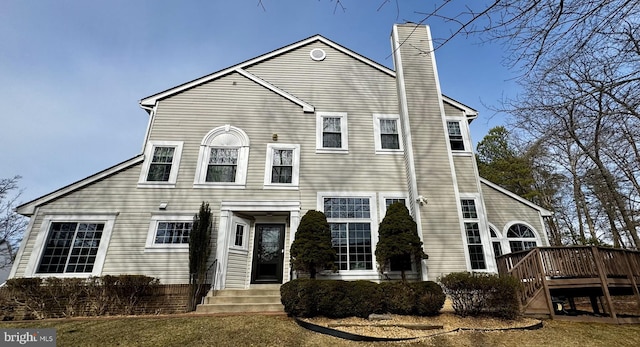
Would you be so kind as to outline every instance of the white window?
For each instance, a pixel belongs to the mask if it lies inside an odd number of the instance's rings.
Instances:
[[[40,275],[45,276],[53,274],[57,276],[64,275],[75,277],[99,276],[102,272],[106,252],[115,220],[115,214],[104,214],[106,215],[58,216],[46,216],[43,220],[40,231],[36,239],[33,255],[28,263],[26,273],[30,275]]]
[[[517,223],[510,226],[507,231],[507,238],[509,243],[510,249],[512,253],[520,251],[527,250],[533,248],[537,246],[536,236],[532,229],[526,225],[521,223]]]
[[[204,138],[200,147],[199,156],[194,183],[194,187],[242,188],[245,188],[249,149],[249,139],[245,132],[238,128],[229,125],[225,125],[211,130]]]
[[[375,149],[377,154],[386,153],[402,153],[403,147],[401,135],[400,120],[399,115],[387,114],[374,114],[373,117],[374,137]]]
[[[299,182],[300,148],[300,144],[279,144],[273,143],[267,145],[264,184],[265,188],[272,188],[297,189]]]
[[[484,249],[480,233],[480,226],[479,215],[476,208],[475,199],[460,199],[461,206],[468,249],[471,269],[476,270],[483,270],[487,268],[486,261],[485,263]]]
[[[327,112],[316,112],[316,153],[348,152],[348,138],[347,117],[347,113]]]
[[[175,187],[182,150],[183,142],[171,141],[149,141],[145,150],[145,160],[142,167],[138,185],[140,187]]]
[[[396,202],[401,202],[409,209],[410,207],[408,203],[408,194],[399,192],[380,192],[379,195],[379,211],[380,223],[385,216],[387,209],[390,205]]]
[[[152,216],[150,224],[146,243],[145,252],[171,252],[175,251],[184,252],[188,252],[189,246],[189,235],[193,226],[193,216],[189,215],[172,216],[162,215]]]
[[[376,218],[374,204],[375,195],[364,195],[356,194],[349,196],[341,194],[320,193],[319,197],[323,212],[326,216],[330,226],[332,235],[332,243],[337,253],[336,265],[339,271],[374,270],[374,248],[377,241],[377,223],[373,223]]]
[[[447,121],[447,128],[449,141],[450,145],[450,149],[455,152],[459,152],[470,151],[470,147],[467,143],[462,121]]]
[[[492,245],[495,257],[501,256],[503,253],[501,241],[501,237],[500,237],[498,232],[492,227],[490,227],[490,233]]]

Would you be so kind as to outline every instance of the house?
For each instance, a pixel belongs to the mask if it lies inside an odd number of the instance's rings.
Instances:
[[[188,283],[188,235],[193,218],[203,200],[210,204],[214,217],[211,262],[216,261],[216,289],[247,289],[256,284],[282,283],[292,279],[288,253],[301,217],[310,209],[324,211],[331,226],[334,244],[338,253],[337,272],[322,275],[326,278],[379,280],[374,251],[378,236],[377,229],[389,203],[404,201],[416,221],[428,258],[409,272],[408,278],[430,280],[454,271],[497,271],[495,255],[548,244],[543,218],[551,213],[479,177],[469,133],[469,123],[478,116],[475,110],[441,93],[429,29],[415,24],[394,25],[391,40],[395,71],[319,35],[303,40],[142,99],[139,106],[150,116],[141,154],[18,207],[17,212],[31,219],[11,272],[10,277],[54,276],[79,277],[126,273],[152,276],[167,284]]]

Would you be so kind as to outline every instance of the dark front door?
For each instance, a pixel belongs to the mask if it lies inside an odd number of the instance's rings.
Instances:
[[[282,283],[283,263],[284,253],[283,255],[285,224],[256,224],[255,229],[255,238],[253,258],[252,283]]]

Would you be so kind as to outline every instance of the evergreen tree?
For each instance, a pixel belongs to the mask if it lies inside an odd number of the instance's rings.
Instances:
[[[379,227],[379,240],[377,244],[375,253],[380,271],[391,266],[398,268],[401,272],[402,280],[406,280],[405,271],[410,269],[412,263],[422,259],[427,259],[428,257],[423,250],[422,245],[417,230],[417,225],[402,202],[396,202],[388,207],[386,214]]]
[[[195,306],[201,295],[201,286],[205,283],[206,279],[207,264],[211,250],[210,244],[212,227],[212,215],[208,203],[202,202],[199,213],[194,216],[192,228],[189,237],[189,266],[191,291],[190,304],[191,310],[195,309]]]
[[[331,231],[325,215],[321,212],[313,210],[309,210],[302,218],[291,247],[291,264],[294,269],[304,271],[309,273],[311,278],[315,278],[317,271],[333,267],[336,256],[336,252],[332,245]]]

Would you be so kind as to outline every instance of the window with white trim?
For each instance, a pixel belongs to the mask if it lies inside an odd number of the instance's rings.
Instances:
[[[399,115],[389,114],[373,114],[374,137],[374,141],[376,153],[401,153],[403,149],[400,126],[400,120]]]
[[[299,183],[300,144],[279,144],[273,143],[267,145],[264,184],[265,188],[297,188]]]
[[[447,127],[450,146],[452,151],[465,151],[465,143],[460,121],[447,121]]]
[[[492,245],[494,252],[494,256],[497,257],[502,255],[503,254],[501,242],[497,232],[492,228],[494,227],[490,227],[490,233]]]
[[[330,226],[332,237],[332,243],[338,257],[336,263],[338,270],[373,270],[372,225],[371,197],[323,197],[323,205],[324,211]]]
[[[84,216],[45,216],[42,223],[41,228],[34,245],[34,255],[28,263],[26,273],[30,275],[41,275],[54,274],[61,275],[68,274],[76,277],[93,276],[101,274],[106,252],[115,218],[115,214]]]
[[[474,199],[462,199],[460,200],[466,237],[471,269],[476,270],[482,270],[486,269],[486,264],[484,254],[484,250],[480,234],[479,219]]]
[[[152,216],[148,233],[145,252],[162,251],[188,251],[189,243],[189,235],[193,226],[193,217],[189,215],[173,215],[171,216],[165,215]]]
[[[145,160],[143,164],[138,185],[140,187],[174,187],[177,180],[177,176],[181,157],[183,142],[173,141],[149,141],[145,151]]]
[[[246,178],[249,150],[249,139],[245,132],[238,128],[229,125],[225,125],[211,130],[204,138],[201,144],[194,183],[194,187],[244,188],[246,182]]]
[[[536,237],[533,231],[527,226],[523,224],[517,223],[512,225],[511,225],[507,231],[507,238],[509,242],[510,249],[512,253],[529,249],[537,247]]]
[[[348,152],[348,138],[347,113],[329,112],[316,112],[316,152]]]

